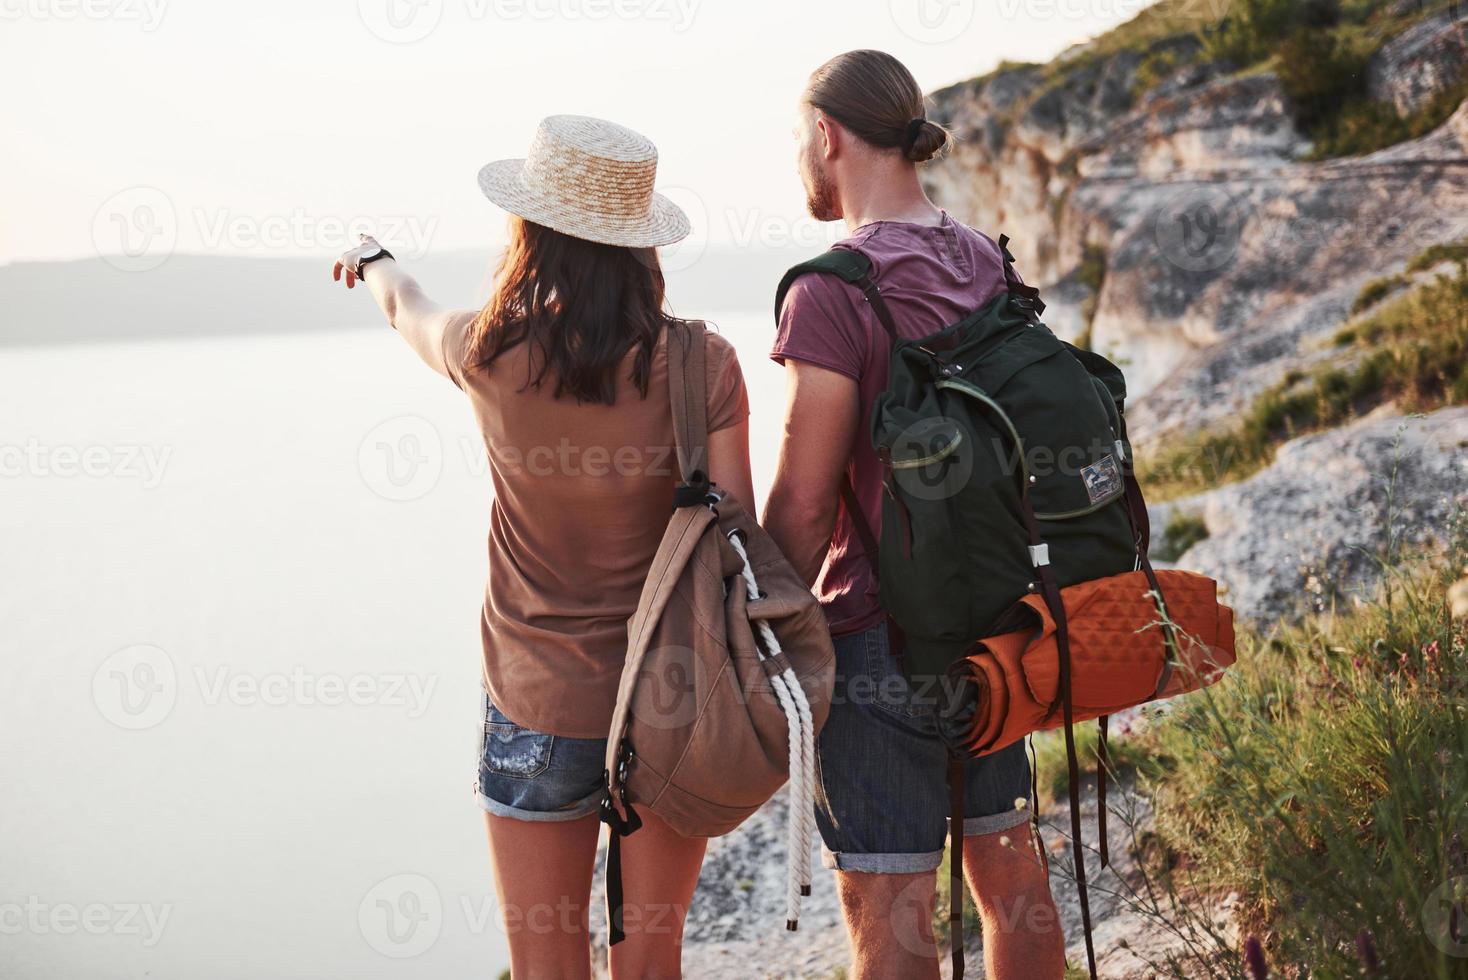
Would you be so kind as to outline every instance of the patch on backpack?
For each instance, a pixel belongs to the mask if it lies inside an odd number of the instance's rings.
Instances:
[[[1107,455],[1097,462],[1081,470],[1081,475],[1086,487],[1090,503],[1094,505],[1120,493],[1122,488],[1122,478],[1118,464],[1112,455]]]

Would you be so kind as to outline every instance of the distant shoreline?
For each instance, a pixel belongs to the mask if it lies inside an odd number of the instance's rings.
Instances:
[[[134,340],[316,332],[363,328],[378,316],[365,295],[346,295],[329,278],[329,259],[314,257],[211,256],[179,254],[146,271],[125,271],[103,258],[50,262],[15,262],[0,266],[0,347],[31,347]],[[786,248],[709,249],[684,270],[675,266],[667,275],[670,304],[678,315],[699,316],[736,311],[768,311],[781,272],[809,256],[809,251]],[[475,307],[486,299],[495,256],[488,252],[457,251],[404,262],[438,302]]]

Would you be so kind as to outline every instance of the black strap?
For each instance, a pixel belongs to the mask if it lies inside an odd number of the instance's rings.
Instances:
[[[964,758],[955,756],[950,759],[948,779],[950,798],[950,900],[949,919],[952,968],[951,973],[952,980],[962,980],[965,966],[964,959],[963,911],[965,896],[963,843],[964,839]]]
[[[624,740],[619,748],[620,786],[621,813],[613,801],[609,770],[603,776],[605,791],[599,809],[599,819],[609,827],[609,840],[605,879],[605,890],[609,945],[615,945],[626,938],[623,926],[625,905],[622,873],[621,838],[640,829],[643,824],[640,816],[626,799],[625,771],[633,756],[630,745]]]
[[[1040,535],[1031,497],[1026,484],[1021,491],[1021,513],[1030,540],[1031,554],[1039,590],[1055,623],[1059,673],[1059,698],[1063,719],[1067,758],[1068,784],[1073,852],[1078,895],[1081,912],[1088,966],[1092,980],[1097,977],[1080,813],[1080,775],[1075,743],[1070,641],[1067,616],[1060,590],[1048,558],[1048,548]]]
[[[1038,288],[1027,285],[1020,280],[1014,268],[1014,257],[1007,247],[1011,239],[1006,235],[1001,235],[997,243],[1003,259],[1004,273],[1012,304],[1019,307],[1032,315],[1035,320],[1046,310],[1046,305],[1040,297]]]
[[[1109,715],[1103,715],[1098,719],[1097,766],[1098,825],[1100,865],[1103,869],[1109,865],[1109,848],[1107,832],[1107,806],[1106,801],[1107,771],[1110,763],[1108,741]]]
[[[610,834],[606,867],[606,897],[609,934],[609,945],[614,946],[625,939],[624,922],[625,903],[624,898],[621,859],[621,834],[614,832]]]

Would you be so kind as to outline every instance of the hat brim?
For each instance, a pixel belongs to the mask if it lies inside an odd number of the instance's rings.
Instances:
[[[648,214],[634,217],[618,217],[581,209],[568,202],[551,199],[530,189],[522,180],[525,159],[508,159],[489,163],[479,171],[478,180],[481,191],[492,203],[513,214],[571,236],[608,245],[642,248],[670,245],[686,237],[692,228],[685,212],[665,196],[654,192]]]

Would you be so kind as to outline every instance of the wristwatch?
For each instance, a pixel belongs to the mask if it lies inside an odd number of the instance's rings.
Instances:
[[[353,272],[357,279],[363,279],[363,267],[367,264],[382,258],[395,259],[391,252],[379,245],[376,250],[365,254],[357,259]]]

